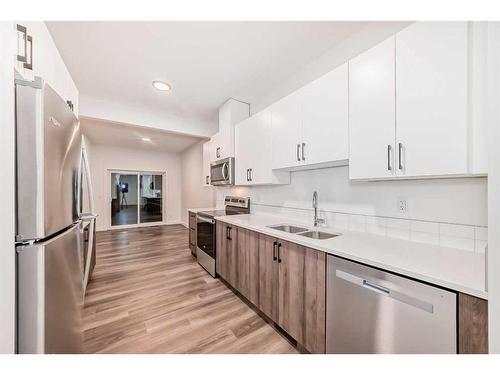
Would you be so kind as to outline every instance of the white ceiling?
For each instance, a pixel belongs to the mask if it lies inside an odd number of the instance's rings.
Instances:
[[[47,22],[48,27],[59,50],[82,96],[105,100],[200,121],[213,123],[217,121],[217,108],[230,97],[251,103],[257,98],[338,43],[364,26],[365,22],[161,22],[98,22]],[[163,80],[172,85],[172,92],[162,92],[152,89],[152,80]]]
[[[88,137],[92,144],[154,151],[169,152],[179,152],[199,141],[204,139],[165,131],[127,124],[111,122],[97,119],[93,119],[81,117],[80,120],[84,134]],[[152,141],[143,141],[142,138],[148,138]]]

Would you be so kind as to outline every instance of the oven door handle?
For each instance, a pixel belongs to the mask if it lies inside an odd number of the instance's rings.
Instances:
[[[211,224],[215,224],[215,220],[213,219],[207,218],[200,216],[198,216],[197,219],[199,221],[206,222]]]

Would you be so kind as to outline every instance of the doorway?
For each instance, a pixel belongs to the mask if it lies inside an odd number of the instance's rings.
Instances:
[[[109,171],[110,189],[110,227],[138,226],[146,224],[159,223],[163,222],[165,206],[164,201],[164,193],[165,173],[131,171]]]

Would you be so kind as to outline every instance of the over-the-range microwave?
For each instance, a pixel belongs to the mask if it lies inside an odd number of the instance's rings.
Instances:
[[[218,186],[223,186],[234,185],[234,160],[233,156],[228,158],[222,159],[211,163],[211,172],[210,179],[211,185]]]

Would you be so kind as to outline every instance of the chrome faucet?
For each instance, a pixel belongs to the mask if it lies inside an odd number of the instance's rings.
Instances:
[[[318,207],[318,196],[317,191],[314,191],[313,194],[313,199],[312,203],[314,210],[314,227],[317,227],[319,223],[320,224],[322,224],[326,221],[323,219],[318,218],[317,205]]]

